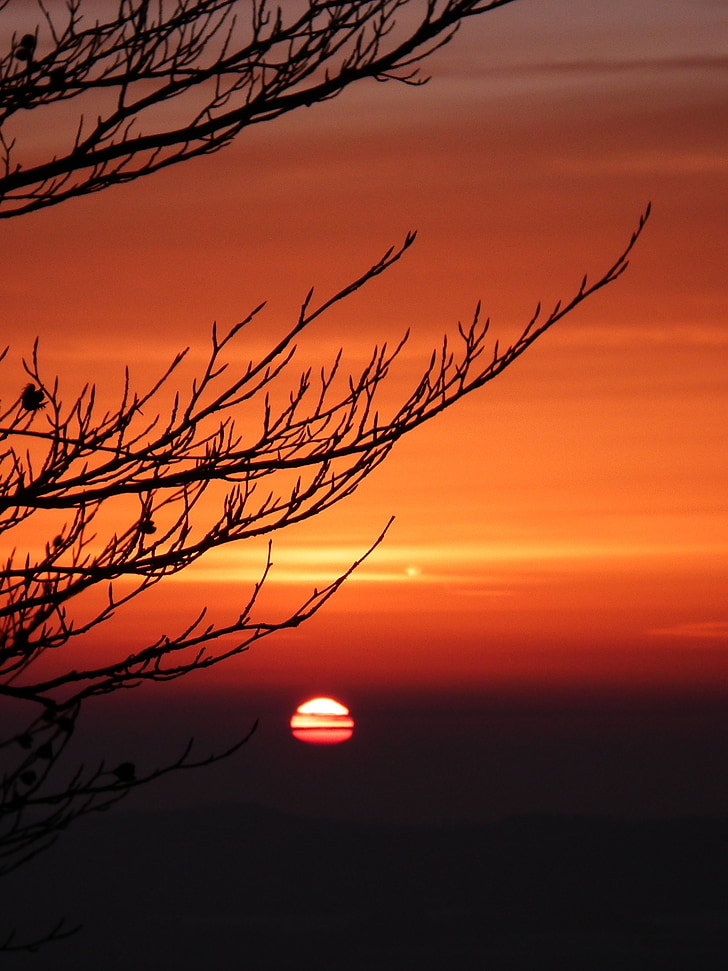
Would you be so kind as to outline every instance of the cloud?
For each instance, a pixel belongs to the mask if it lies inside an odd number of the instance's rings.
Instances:
[[[690,54],[685,56],[663,57],[646,55],[642,57],[628,58],[601,57],[542,61],[510,61],[506,63],[486,64],[459,61],[455,59],[438,71],[438,76],[473,81],[485,78],[496,80],[500,78],[512,82],[513,78],[522,80],[529,77],[552,78],[561,77],[584,78],[625,75],[641,72],[682,74],[695,71],[728,72],[728,57],[718,54]]]
[[[555,159],[554,164],[567,172],[591,176],[608,174],[617,175],[643,175],[647,174],[672,176],[697,174],[722,173],[728,171],[728,153],[720,151],[679,150],[667,151],[663,148],[650,151],[636,152],[632,154],[621,154],[617,153],[601,159],[590,157],[563,156]]]
[[[385,543],[373,551],[350,577],[350,583],[444,584],[470,596],[500,596],[510,592],[515,585],[538,583],[545,564],[551,572],[555,566],[572,571],[620,560],[633,562],[637,559],[705,553],[708,547],[607,542],[599,543],[546,541],[542,542],[502,541],[413,546]],[[272,545],[272,568],[267,581],[271,584],[309,583],[316,584],[330,583],[345,573],[364,551],[366,545],[326,543],[289,546],[281,541]],[[192,567],[170,578],[171,582],[202,582],[234,583],[259,581],[266,558],[264,545],[214,550]]]
[[[710,620],[712,621],[692,622],[678,624],[670,627],[654,629],[648,632],[652,636],[705,640],[728,640],[728,620]]]
[[[586,59],[536,63],[529,65],[513,65],[505,70],[520,73],[524,72],[555,75],[576,74],[606,74],[625,73],[644,70],[657,71],[715,70],[728,71],[728,57],[717,55],[693,56],[678,57],[646,57],[631,59]]]

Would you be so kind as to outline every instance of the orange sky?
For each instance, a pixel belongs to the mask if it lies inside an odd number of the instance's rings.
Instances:
[[[328,359],[342,343],[354,368],[374,342],[413,330],[411,345],[387,395],[395,402],[445,331],[453,332],[481,298],[497,334],[511,335],[540,299],[548,305],[576,290],[584,271],[596,276],[619,254],[649,199],[655,210],[626,275],[544,338],[511,372],[402,444],[355,496],[321,519],[276,538],[270,604],[293,603],[360,554],[393,513],[398,517],[384,544],[326,610],[306,627],[229,666],[225,680],[298,684],[335,692],[338,684],[626,683],[643,685],[725,685],[728,678],[728,498],[728,328],[728,127],[725,5],[708,2],[585,4],[579,0],[522,1],[473,22],[429,66],[434,79],[424,90],[375,84],[248,134],[231,149],[137,183],[0,225],[5,332],[17,356],[4,364],[5,383],[15,394],[14,364],[40,334],[42,358],[71,392],[91,377],[113,387],[127,358],[141,381],[187,343],[202,347],[213,320],[229,324],[268,298],[251,350],[291,318],[312,283],[321,295],[347,282],[415,227],[419,241],[402,262],[312,331],[305,353]],[[114,641],[153,640],[179,616],[179,603],[213,601],[220,619],[233,614],[262,565],[259,547],[221,551],[107,634]]]

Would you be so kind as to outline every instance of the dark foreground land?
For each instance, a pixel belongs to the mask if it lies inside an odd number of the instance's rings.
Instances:
[[[704,817],[639,823],[579,817],[525,817],[479,826],[412,827],[326,822],[247,806],[155,813],[111,812],[77,825],[48,853],[0,884],[4,930],[10,922],[26,933],[46,929],[60,915],[84,925],[78,935],[33,954],[0,956],[3,968],[89,971],[163,968],[266,971],[270,969],[367,969],[574,969],[636,971],[640,969],[710,971],[728,966],[728,820]]]

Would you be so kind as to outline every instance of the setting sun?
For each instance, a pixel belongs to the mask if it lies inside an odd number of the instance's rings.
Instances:
[[[290,721],[293,737],[310,744],[337,744],[348,740],[352,737],[354,724],[347,707],[331,698],[325,697],[317,697],[299,705]]]

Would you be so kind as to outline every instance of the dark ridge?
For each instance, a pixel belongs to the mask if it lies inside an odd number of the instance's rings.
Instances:
[[[98,969],[256,969],[374,968],[583,969],[723,969],[728,946],[728,819],[692,817],[640,822],[577,816],[525,816],[482,825],[407,826],[326,821],[249,805],[156,813],[117,812],[94,818],[70,832],[53,850],[3,882],[3,917],[26,929],[45,926],[62,914],[85,925],[78,936],[32,956],[7,957],[7,968]]]

